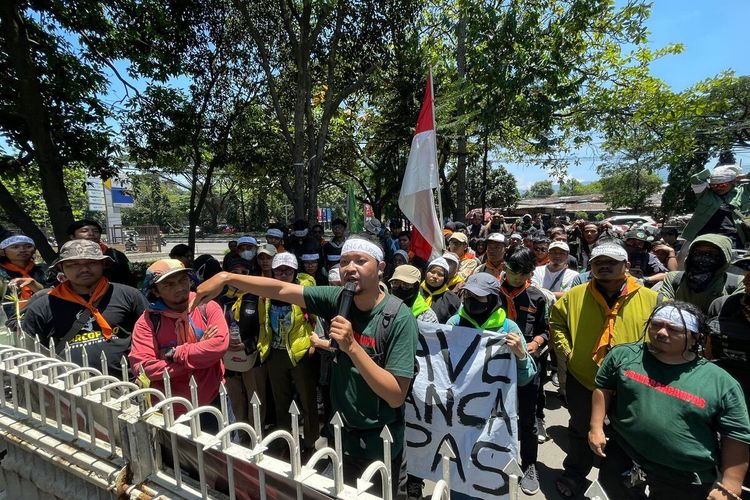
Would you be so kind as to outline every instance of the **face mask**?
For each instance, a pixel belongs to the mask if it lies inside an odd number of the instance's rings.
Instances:
[[[480,317],[487,313],[491,307],[490,302],[480,302],[474,299],[466,299],[464,302],[464,308],[469,315],[473,317]]]
[[[246,260],[251,260],[255,257],[256,253],[256,250],[245,250],[241,252],[240,253],[240,257]]]
[[[308,233],[308,229],[304,229],[306,230],[299,230],[293,231],[294,236],[300,238],[304,238]]]
[[[419,289],[419,285],[417,285],[412,287],[406,288],[401,287],[395,288],[391,291],[392,294],[408,304],[412,302],[415,299]]]
[[[689,287],[695,291],[702,291],[707,287],[713,277],[723,264],[721,260],[712,255],[702,254],[691,255],[686,262],[686,275]]]

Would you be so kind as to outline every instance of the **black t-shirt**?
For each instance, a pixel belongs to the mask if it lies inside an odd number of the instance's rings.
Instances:
[[[701,230],[697,234],[698,236],[706,234],[719,234],[724,235],[734,240],[740,241],[739,240],[735,223],[735,215],[733,207],[727,203],[723,203],[716,211]]]
[[[136,287],[136,279],[130,268],[130,264],[126,255],[122,252],[113,248],[108,248],[104,254],[110,257],[115,261],[105,271],[105,275],[111,282],[126,285],[130,287]]]
[[[515,297],[514,301],[516,316],[514,320],[523,333],[527,342],[530,342],[536,336],[542,336],[547,343],[549,338],[547,311],[547,301],[543,292],[534,286],[530,286],[522,293]],[[501,307],[507,312],[507,298],[501,292],[500,297]]]
[[[106,353],[110,375],[120,376],[120,357],[129,355],[133,326],[148,306],[146,298],[134,288],[111,282],[109,289],[98,303],[97,308],[113,330],[112,338],[108,342],[103,338],[100,327],[92,316],[79,332],[70,339],[71,361],[82,366],[82,353],[84,348],[87,352],[89,365],[98,369],[101,365],[100,357],[102,352]],[[56,346],[60,343],[85,308],[81,305],[49,295],[49,288],[34,295],[25,309],[22,321],[23,330],[32,337],[38,335],[42,344],[48,347],[50,338],[54,338]]]

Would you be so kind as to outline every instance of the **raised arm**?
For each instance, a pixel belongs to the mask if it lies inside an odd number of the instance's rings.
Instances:
[[[230,286],[255,295],[285,302],[305,308],[303,292],[303,287],[295,283],[289,283],[270,278],[242,275],[225,272],[221,272],[199,285],[194,298],[190,306],[190,312],[199,305],[207,302],[219,295],[225,286]]]

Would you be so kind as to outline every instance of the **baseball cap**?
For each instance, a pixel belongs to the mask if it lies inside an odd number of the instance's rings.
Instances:
[[[447,261],[451,261],[458,265],[460,264],[460,261],[458,257],[455,253],[451,252],[445,252],[442,257]]]
[[[260,245],[257,251],[257,255],[264,254],[273,257],[278,253],[276,248],[273,244],[265,243],[267,244]]]
[[[513,233],[510,237],[510,239],[520,240],[524,240],[523,239],[521,235],[522,234],[517,233]]]
[[[155,262],[147,268],[144,280],[143,289],[147,290],[168,277],[177,273],[184,272],[191,272],[191,268],[186,268],[181,261],[174,259],[162,259]]]
[[[597,246],[591,250],[590,262],[593,262],[597,257],[605,256],[622,262],[627,261],[628,257],[627,251],[624,248],[617,244],[611,243],[606,243]]]
[[[421,282],[421,274],[418,268],[407,264],[400,266],[395,269],[394,273],[388,282],[392,282],[395,280],[401,281],[408,284],[413,284]]]
[[[434,259],[428,264],[427,268],[428,270],[434,266],[438,266],[442,268],[447,272],[450,270],[449,267],[448,261],[443,257],[439,257]]]
[[[257,240],[254,237],[250,236],[241,236],[237,241],[238,246],[240,245],[244,245],[248,244],[257,246],[258,244]]]
[[[266,236],[274,237],[279,238],[283,238],[284,234],[283,233],[280,229],[276,228],[269,228],[266,233]]]
[[[379,219],[375,218],[370,218],[365,222],[364,227],[365,231],[374,235],[379,235],[380,231],[381,231],[382,225]]]
[[[628,230],[624,235],[624,240],[630,239],[634,239],[642,241],[647,241],[647,237],[648,237],[647,233],[643,230],[640,229]]]
[[[554,241],[549,244],[548,250],[551,250],[556,248],[561,249],[566,252],[569,253],[570,251],[569,246],[566,242],[558,241]]]
[[[282,266],[287,266],[292,268],[296,270],[298,269],[298,263],[297,259],[295,255],[289,252],[282,252],[275,255],[272,261],[272,269],[276,269]]]
[[[100,245],[94,241],[78,239],[79,240],[71,240],[67,242],[61,247],[58,258],[52,263],[51,267],[55,268],[63,262],[71,260],[92,260],[114,262],[109,256],[104,256]]]
[[[461,243],[468,244],[468,239],[467,235],[461,232],[455,232],[450,236],[449,241],[451,241],[455,240],[460,242]]]
[[[480,273],[473,274],[466,280],[462,288],[469,291],[477,296],[499,295],[500,282],[492,275],[484,272],[478,272]]]
[[[503,235],[499,233],[492,233],[487,237],[486,242],[495,242],[504,244],[506,243],[504,235]]]

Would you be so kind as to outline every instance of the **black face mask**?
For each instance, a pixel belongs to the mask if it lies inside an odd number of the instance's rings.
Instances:
[[[392,289],[391,293],[403,301],[408,305],[411,305],[416,298],[416,296],[419,291],[419,284],[415,284],[417,285],[408,288],[400,287]]]
[[[707,288],[708,284],[724,263],[722,259],[709,254],[692,255],[687,259],[685,267],[688,285],[695,291],[701,291]]]
[[[491,309],[492,305],[489,301],[487,302],[480,302],[472,298],[468,298],[464,300],[464,308],[469,315],[474,319],[480,318],[486,315]]]

